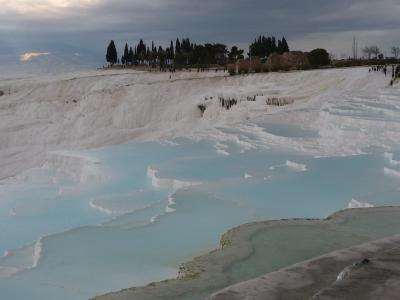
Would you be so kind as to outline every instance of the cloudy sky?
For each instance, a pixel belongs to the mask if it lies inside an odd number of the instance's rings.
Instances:
[[[223,42],[229,45],[237,44],[245,48],[254,37],[261,34],[279,36],[286,35],[292,50],[308,50],[318,47],[326,48],[337,57],[350,54],[353,36],[358,38],[360,46],[377,44],[385,54],[390,55],[390,46],[400,45],[400,0],[394,0],[221,0],[0,0],[0,56],[9,59],[23,59],[25,53],[30,61],[42,56],[28,53],[38,53],[44,56],[58,55],[60,59],[69,55],[95,63],[102,63],[104,56],[104,49],[110,39],[115,39],[120,50],[125,41],[132,43],[142,38],[164,44],[177,37],[190,37],[197,42]]]

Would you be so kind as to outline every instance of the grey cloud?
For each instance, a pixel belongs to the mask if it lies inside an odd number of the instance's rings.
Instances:
[[[126,41],[133,42],[140,38],[159,41],[164,43],[179,36],[189,36],[198,42],[211,41],[220,41],[230,44],[246,44],[259,34],[274,34],[278,36],[285,35],[301,48],[307,47],[307,39],[321,43],[321,47],[330,47],[335,46],[333,51],[345,51],[348,47],[349,41],[340,41],[340,38],[350,38],[349,33],[360,36],[368,42],[378,41],[386,47],[392,44],[399,44],[399,40],[391,40],[396,36],[390,33],[386,40],[371,33],[371,41],[368,41],[368,31],[375,32],[379,31],[383,34],[395,31],[400,28],[400,3],[395,0],[337,0],[333,1],[315,0],[203,0],[120,0],[113,1],[101,0],[98,4],[86,9],[69,9],[63,12],[59,18],[35,18],[10,14],[0,19],[0,35],[12,36],[16,39],[26,36],[36,36],[39,40],[57,42],[79,47],[100,47],[110,39],[114,39],[120,44]],[[336,44],[331,41],[337,39]],[[344,50],[340,50],[339,43]]]

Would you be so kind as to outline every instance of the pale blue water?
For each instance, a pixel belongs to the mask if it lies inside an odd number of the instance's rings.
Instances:
[[[1,185],[0,218],[0,252],[10,250],[14,255],[0,259],[0,266],[26,267],[27,269],[12,276],[0,278],[1,299],[59,299],[63,300],[84,299],[106,292],[176,276],[177,267],[184,261],[215,248],[218,244],[221,234],[231,227],[256,220],[290,218],[315,218],[326,217],[336,211],[346,208],[353,198],[375,205],[400,205],[399,177],[384,175],[384,169],[389,164],[381,149],[370,149],[366,155],[343,157],[320,158],[288,152],[282,149],[257,148],[243,152],[235,143],[227,142],[224,149],[231,155],[217,154],[215,142],[204,140],[196,142],[188,139],[176,139],[174,144],[147,143],[122,145],[83,152],[101,161],[100,172],[110,177],[108,181],[83,185],[64,180],[57,184],[45,182],[16,185]],[[154,188],[147,174],[148,166],[158,170],[157,177],[203,183],[176,191],[171,188]],[[279,126],[268,130],[275,135],[298,138],[311,138],[316,133],[305,130]],[[34,244],[42,236],[42,252],[37,266],[30,269]],[[306,171],[291,168],[286,165],[287,160],[306,165]],[[167,214],[168,195],[173,195],[175,204],[171,205]],[[71,187],[73,192],[60,195],[59,189]],[[91,203],[101,207],[103,211],[92,207]],[[51,171],[37,170],[37,174]],[[15,211],[15,216],[10,216],[10,210]],[[399,157],[395,151],[394,159]],[[389,168],[399,169],[396,165]]]

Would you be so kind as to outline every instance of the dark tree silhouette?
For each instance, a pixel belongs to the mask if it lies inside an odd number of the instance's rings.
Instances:
[[[138,60],[142,61],[143,62],[146,58],[146,46],[143,41],[142,38],[139,42],[138,47],[137,45],[137,50]]]
[[[263,57],[267,57],[271,55],[273,53],[277,53],[281,54],[289,51],[289,47],[285,38],[281,40],[276,41],[276,39],[273,35],[272,37],[259,36],[250,46],[250,51],[249,55],[254,56]]]
[[[176,54],[180,54],[181,52],[181,45],[179,39],[179,38],[176,39],[175,52]]]
[[[282,49],[283,53],[288,52],[290,51],[287,41],[284,36],[282,39],[281,46],[282,44]]]
[[[129,60],[129,54],[128,45],[126,42],[124,50],[124,54],[121,59],[122,63],[124,64],[128,64]]]
[[[228,51],[226,45],[219,43],[194,44],[189,38],[176,38],[175,43],[171,41],[169,47],[165,48],[161,46],[155,45],[154,41],[151,42],[151,47],[147,46],[142,38],[136,46],[130,47],[126,42],[124,52],[121,58],[122,63],[127,64],[144,64],[154,66],[158,65],[164,68],[168,65],[170,68],[181,67],[196,66],[200,70],[208,69],[213,65],[225,66],[227,62],[234,63],[239,59],[244,59],[244,51],[235,46]],[[270,37],[258,36],[250,46],[250,56],[267,57],[273,53],[283,53],[289,51],[289,47],[285,38],[278,40],[273,36]],[[118,60],[115,44],[112,40],[107,50],[107,61],[114,65]]]
[[[112,65],[116,63],[117,63],[118,57],[116,48],[115,44],[113,40],[112,39],[107,48],[106,58],[106,61],[110,63]]]
[[[128,55],[128,62],[131,64],[133,64],[134,60],[133,62],[134,58],[134,53],[132,47],[130,47]]]
[[[234,63],[238,61],[236,60],[242,59],[244,58],[243,54],[244,52],[245,51],[240,49],[236,46],[233,46],[231,49],[231,50],[228,55],[228,58],[229,62]]]
[[[325,49],[317,48],[308,53],[308,59],[311,65],[315,67],[329,65],[330,63],[330,58],[328,53]]]
[[[174,48],[173,41],[171,41],[170,44],[170,59],[174,60],[173,59],[175,58]]]

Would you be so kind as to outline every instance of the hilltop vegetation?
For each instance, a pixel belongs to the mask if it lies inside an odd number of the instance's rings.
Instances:
[[[181,39],[177,38],[175,42],[171,41],[169,47],[156,46],[154,42],[149,46],[141,39],[137,45],[131,46],[126,43],[121,57],[119,57],[115,43],[111,41],[107,48],[106,61],[112,65],[119,64],[127,66],[136,65],[144,65],[163,68],[176,68],[189,67],[207,68],[211,66],[225,66],[229,63],[235,63],[239,60],[244,59],[244,50],[236,46],[232,46],[230,51],[224,43],[212,43],[198,44],[194,43],[188,38]],[[270,37],[260,36],[249,46],[250,51],[247,55],[266,58],[273,53],[277,53],[282,54],[289,51],[289,46],[285,38],[278,40],[273,36]]]
[[[224,43],[210,43],[198,44],[193,42],[188,38],[178,38],[174,41],[170,40],[169,47],[157,46],[152,40],[151,44],[146,44],[142,38],[136,45],[125,43],[122,53],[118,53],[116,45],[112,39],[107,48],[106,60],[112,68],[137,68],[147,70],[156,70],[173,72],[177,69],[189,69],[196,68],[198,72],[212,69],[228,71],[231,75],[263,72],[313,69],[323,67],[346,67],[368,65],[380,65],[397,63],[397,57],[392,58],[385,58],[380,52],[379,47],[365,47],[363,51],[365,56],[361,58],[355,57],[336,61],[326,49],[320,48],[314,49],[309,52],[291,51],[285,36],[278,40],[273,36],[260,35],[249,44],[248,53],[234,44],[230,49]],[[397,48],[393,48],[393,53],[398,56],[400,52]]]

